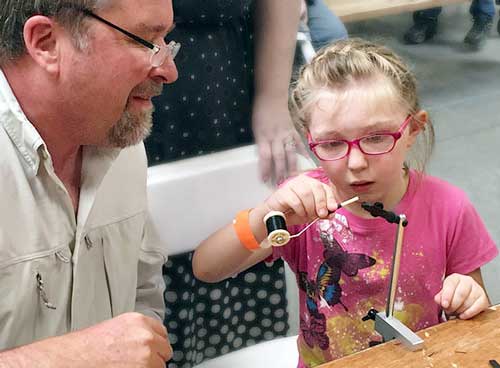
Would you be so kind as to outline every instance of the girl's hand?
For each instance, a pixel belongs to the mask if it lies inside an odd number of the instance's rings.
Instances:
[[[435,296],[435,302],[441,306],[447,315],[455,315],[462,319],[468,319],[473,317],[489,307],[489,302],[485,290],[471,277],[466,275],[456,274],[451,274],[444,281],[442,290]]]
[[[274,193],[265,201],[264,206],[266,206],[268,211],[274,210],[283,212],[286,217],[288,225],[303,224],[317,218],[327,218],[329,213],[337,209],[337,202],[331,187],[323,183],[304,174],[292,179]]]

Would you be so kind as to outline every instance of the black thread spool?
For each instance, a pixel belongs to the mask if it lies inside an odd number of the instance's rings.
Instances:
[[[268,241],[271,246],[282,246],[286,244],[290,241],[290,234],[287,229],[286,224],[286,219],[284,213],[277,211],[270,211],[264,218],[264,222],[266,226],[268,235],[267,237]]]

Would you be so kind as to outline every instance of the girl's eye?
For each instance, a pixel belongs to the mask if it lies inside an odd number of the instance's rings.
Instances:
[[[366,143],[379,143],[384,141],[384,140],[388,138],[384,135],[373,135],[366,137],[363,139],[365,142]]]
[[[331,141],[321,144],[326,148],[334,149],[336,148],[343,147],[345,143],[346,142],[340,141]]]

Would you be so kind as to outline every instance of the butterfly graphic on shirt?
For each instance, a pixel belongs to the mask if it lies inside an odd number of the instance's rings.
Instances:
[[[318,318],[312,317],[310,318],[308,323],[301,318],[300,321],[300,327],[302,331],[302,335],[306,343],[310,348],[314,348],[316,345],[320,347],[320,349],[324,350],[328,349],[329,345],[329,338],[326,334],[326,319],[324,315],[320,314]]]
[[[351,277],[356,276],[359,270],[372,266],[376,263],[375,259],[365,254],[357,253],[349,253],[343,249],[334,237],[322,232],[320,235],[324,248],[323,254],[324,260],[319,267],[315,279],[309,279],[307,272],[299,272],[299,288],[306,293],[306,305],[310,315],[318,319],[320,315],[318,306],[318,302],[325,302],[331,307],[340,304],[347,312],[347,308],[341,301],[342,291],[340,284],[341,273]]]

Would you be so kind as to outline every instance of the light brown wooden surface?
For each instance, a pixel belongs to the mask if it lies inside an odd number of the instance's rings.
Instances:
[[[411,352],[398,342],[392,341],[363,351],[320,366],[319,368],[424,368],[430,367],[435,368],[491,368],[489,360],[494,359],[500,362],[500,304],[485,311],[471,320],[452,320],[419,332],[418,334],[424,341],[424,349],[416,352]]]
[[[434,0],[325,0],[325,2],[330,9],[345,22],[360,20],[392,14],[407,12],[440,6],[466,2],[465,0],[446,0],[442,1]]]

